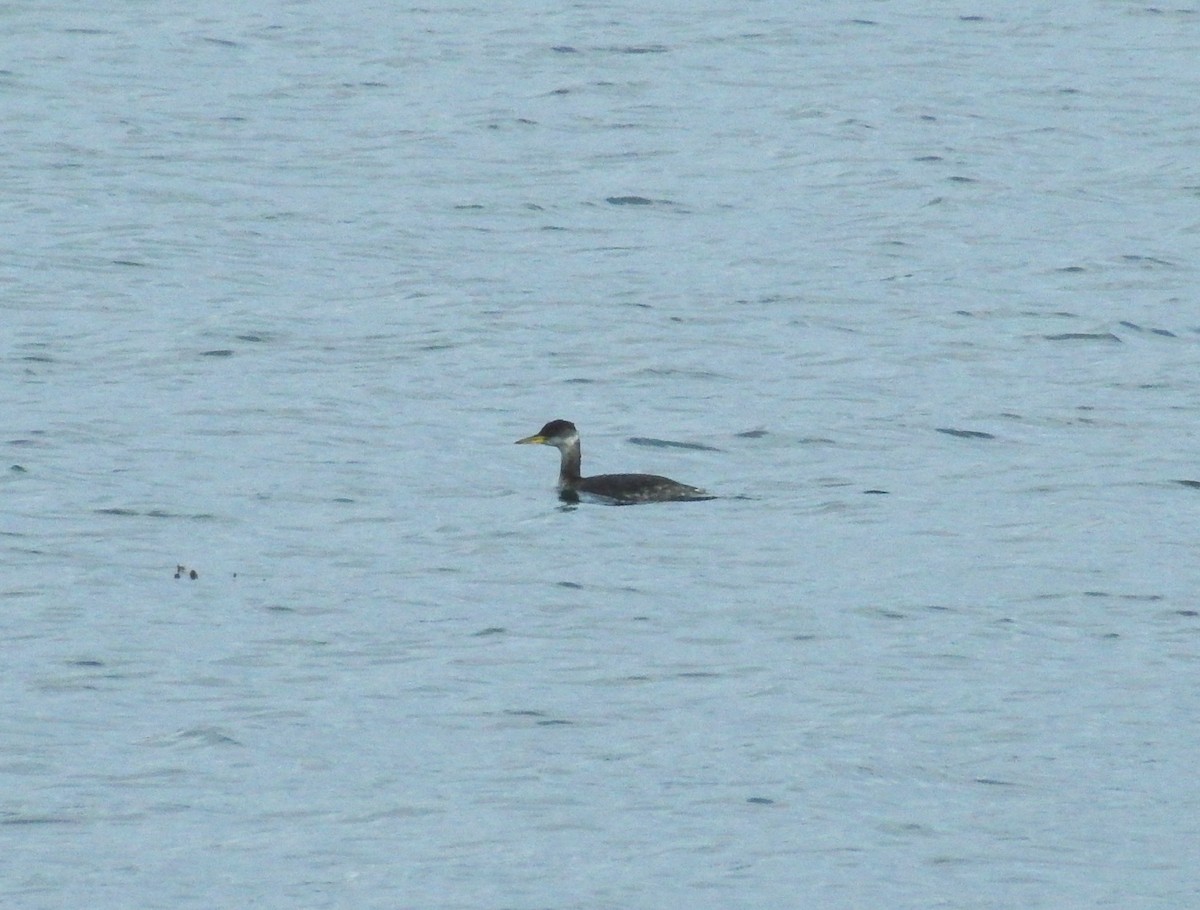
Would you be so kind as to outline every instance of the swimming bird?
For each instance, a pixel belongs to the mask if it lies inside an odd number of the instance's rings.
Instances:
[[[680,483],[664,476],[644,474],[610,474],[581,477],[581,448],[579,435],[574,423],[559,419],[546,423],[537,434],[518,440],[516,444],[541,444],[556,447],[561,454],[558,488],[560,498],[567,502],[580,502],[580,494],[602,498],[614,504],[628,504],[654,502],[711,500],[717,497],[699,488]]]

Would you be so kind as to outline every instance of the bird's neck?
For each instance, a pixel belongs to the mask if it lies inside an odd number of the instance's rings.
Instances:
[[[568,485],[581,479],[581,447],[578,437],[566,441],[560,448],[561,457],[559,482],[560,486]]]

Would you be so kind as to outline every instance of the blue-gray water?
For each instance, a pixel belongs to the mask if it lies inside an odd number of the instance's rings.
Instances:
[[[1173,908],[1200,904],[1198,486],[1200,7],[1127,4],[702,3],[660,12],[635,4],[411,6],[379,2],[213,5],[106,2],[4,7],[0,340],[3,483],[0,493],[0,904],[7,908],[783,908]],[[562,510],[553,495],[556,452],[511,445],[556,416],[581,426],[587,471],[651,470],[725,494],[713,503]]]

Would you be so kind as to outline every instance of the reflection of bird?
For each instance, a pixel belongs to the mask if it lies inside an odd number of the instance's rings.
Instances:
[[[581,459],[580,437],[574,424],[564,420],[553,420],[545,425],[537,434],[518,440],[516,444],[542,444],[556,447],[562,453],[558,485],[560,497],[567,502],[578,502],[581,494],[604,498],[618,504],[655,502],[708,500],[717,497],[701,489],[680,483],[662,476],[642,474],[609,474],[583,478],[580,473]]]

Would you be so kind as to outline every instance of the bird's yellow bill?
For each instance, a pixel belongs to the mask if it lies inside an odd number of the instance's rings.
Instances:
[[[515,444],[545,444],[548,438],[540,434],[536,434],[525,438],[517,440]]]

